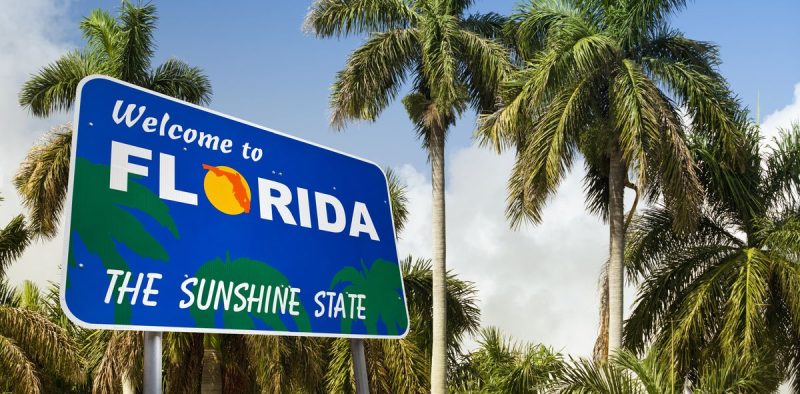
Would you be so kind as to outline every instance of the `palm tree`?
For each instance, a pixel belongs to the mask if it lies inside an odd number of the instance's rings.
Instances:
[[[706,364],[698,371],[696,382],[687,383],[680,379],[676,379],[668,363],[663,362],[656,356],[649,354],[643,359],[639,359],[632,353],[626,350],[622,350],[610,357],[610,362],[582,360],[574,361],[567,366],[557,380],[554,392],[569,393],[628,394],[672,394],[686,391],[699,394],[734,393],[761,393],[776,391],[779,379],[766,368],[764,363],[733,358]]]
[[[368,35],[366,42],[351,54],[343,70],[338,73],[331,96],[332,125],[340,130],[350,121],[359,119],[373,121],[396,96],[407,79],[412,79],[411,92],[402,100],[427,153],[431,164],[433,193],[433,270],[434,274],[433,343],[431,373],[431,387],[433,393],[444,393],[447,387],[446,378],[447,355],[446,344],[446,287],[444,191],[444,148],[447,131],[469,104],[480,110],[490,108],[494,103],[494,89],[509,67],[505,47],[488,37],[499,32],[502,19],[495,14],[464,16],[464,12],[473,2],[468,0],[390,0],[368,1],[316,0],[306,18],[306,27],[319,37]]]
[[[478,342],[479,348],[463,357],[455,373],[456,378],[451,387],[451,392],[464,393],[544,393],[551,389],[555,378],[559,376],[565,365],[561,356],[551,349],[541,345],[515,343],[503,336],[497,328],[489,327],[481,330]]]
[[[677,234],[670,231],[676,217],[671,212],[659,206],[648,209],[636,219],[629,233],[630,243],[626,253],[629,275],[640,283],[640,288],[634,309],[626,324],[625,343],[632,350],[641,351],[650,344],[659,349],[661,358],[673,360],[679,372],[691,375],[702,364],[721,357],[736,357],[747,360],[763,352],[776,361],[773,366],[779,375],[793,378],[795,390],[800,390],[800,298],[797,290],[800,285],[800,169],[800,125],[794,125],[792,129],[783,131],[762,156],[757,130],[749,130],[742,150],[747,153],[743,173],[736,170],[715,145],[704,138],[695,138],[692,147],[708,197],[699,215],[698,226],[693,231]]]
[[[0,368],[3,372],[0,376],[0,388],[4,391],[12,390],[16,392],[37,393],[53,390],[59,379],[77,385],[83,380],[77,348],[65,331],[48,320],[42,312],[38,289],[27,281],[18,292],[13,291],[5,281],[5,271],[9,264],[20,255],[29,242],[31,235],[22,216],[18,216],[0,230]]]
[[[80,27],[87,42],[85,48],[67,53],[35,74],[24,84],[19,97],[20,104],[30,110],[34,116],[46,117],[60,110],[70,110],[74,102],[78,84],[84,77],[94,74],[104,74],[180,99],[198,104],[206,104],[210,101],[211,87],[208,79],[199,68],[193,67],[177,59],[169,59],[154,69],[150,69],[155,47],[153,36],[157,19],[155,6],[151,4],[136,6],[124,0],[116,18],[103,9],[96,9],[81,21]],[[49,237],[55,235],[68,184],[72,130],[72,125],[66,124],[54,128],[41,142],[30,150],[14,181],[28,211],[32,234]]]
[[[609,222],[610,237],[609,284],[609,346],[612,351],[621,346],[623,309],[624,187],[632,187],[650,202],[660,198],[675,215],[677,228],[691,224],[699,204],[701,188],[691,156],[685,142],[686,126],[682,124],[679,108],[687,109],[693,132],[716,135],[720,144],[732,149],[736,130],[732,118],[737,107],[716,67],[719,61],[715,45],[687,38],[666,24],[669,14],[685,4],[683,0],[571,1],[542,0],[527,3],[518,9],[507,29],[511,41],[516,43],[516,54],[522,64],[507,80],[500,92],[500,109],[479,119],[478,134],[484,142],[499,150],[515,146],[517,157],[508,183],[507,216],[515,228],[525,221],[540,223],[543,208],[575,161],[577,152],[584,156],[586,172],[587,208]]]

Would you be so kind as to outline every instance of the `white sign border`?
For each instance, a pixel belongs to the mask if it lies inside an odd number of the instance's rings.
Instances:
[[[197,333],[210,333],[252,335],[263,335],[309,337],[370,339],[404,339],[408,334],[411,326],[411,322],[402,271],[400,270],[402,292],[407,320],[405,332],[396,335],[296,332],[288,331],[185,327],[130,325],[88,323],[80,319],[72,313],[67,304],[65,299],[71,231],[70,230],[75,168],[81,97],[84,85],[91,81],[99,79],[107,80],[149,94],[240,123],[342,155],[373,165],[380,171],[386,182],[386,190],[389,197],[389,189],[388,180],[385,173],[381,167],[372,161],[359,157],[313,142],[206,108],[195,104],[184,101],[123,81],[101,74],[94,74],[83,78],[78,84],[74,106],[73,130],[68,188],[66,196],[63,227],[61,231],[65,231],[62,262],[62,277],[60,293],[60,301],[61,307],[67,317],[78,326],[89,329],[99,329],[124,331],[178,332]],[[388,198],[392,224],[392,236],[395,243],[395,254],[400,266],[400,259],[396,249],[396,238],[391,198]]]

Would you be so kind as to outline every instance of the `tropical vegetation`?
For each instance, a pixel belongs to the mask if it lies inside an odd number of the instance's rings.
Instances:
[[[657,357],[671,362],[680,376],[692,376],[706,364],[733,359],[759,366],[773,376],[792,378],[795,390],[800,391],[800,299],[798,293],[800,282],[800,206],[800,125],[784,130],[763,149],[757,128],[748,130],[746,144],[741,146],[744,171],[724,159],[719,147],[700,134],[693,139],[690,150],[697,159],[700,178],[707,191],[707,198],[698,217],[698,224],[692,231],[676,234],[671,230],[676,217],[661,206],[650,207],[635,219],[629,233],[631,241],[626,252],[628,271],[633,280],[639,282],[639,294],[630,317],[626,322],[625,343],[627,348],[641,353],[652,344]]]
[[[521,5],[506,27],[509,41],[513,42],[519,66],[504,82],[499,94],[500,108],[482,117],[478,126],[478,134],[483,143],[499,149],[514,148],[516,161],[508,182],[507,214],[512,225],[517,226],[526,221],[537,223],[542,219],[542,210],[580,154],[586,169],[585,182],[587,209],[609,222],[610,252],[607,272],[608,350],[613,352],[622,346],[623,308],[623,257],[625,245],[624,190],[627,186],[648,202],[662,201],[665,208],[673,213],[675,230],[691,226],[698,213],[702,195],[702,188],[687,142],[688,132],[709,136],[710,140],[728,150],[735,146],[739,132],[735,118],[738,108],[717,68],[719,61],[717,48],[708,43],[687,38],[668,25],[668,17],[686,3],[680,0],[575,1],[532,1]],[[682,110],[689,115],[688,125],[682,122]]]
[[[344,128],[347,123],[354,120],[374,121],[398,94],[406,81],[411,80],[410,92],[403,98],[403,104],[430,159],[433,189],[432,236],[433,305],[431,387],[432,393],[445,393],[447,388],[447,353],[445,213],[445,142],[448,131],[469,105],[481,112],[492,107],[497,86],[510,67],[506,48],[494,39],[500,32],[503,18],[495,14],[464,14],[472,1],[446,0],[393,1],[361,1],[317,0],[312,5],[306,19],[306,27],[317,36],[325,38],[368,34],[367,40],[350,55],[344,68],[337,74],[330,98],[332,111],[331,124],[338,129]]]
[[[304,28],[321,38],[356,36],[365,38],[335,78],[330,99],[332,125],[340,130],[354,120],[374,121],[399,95],[432,166],[432,259],[408,257],[396,264],[381,260],[339,271],[332,286],[363,293],[390,306],[380,318],[410,330],[402,340],[364,340],[368,385],[374,393],[730,393],[773,392],[784,382],[800,393],[800,123],[765,141],[720,74],[719,48],[710,43],[690,39],[669,26],[669,17],[686,5],[686,0],[525,0],[509,18],[494,13],[470,14],[471,0],[316,0],[309,9]],[[541,222],[543,208],[573,165],[583,162],[587,209],[608,222],[610,247],[602,287],[600,332],[594,358],[574,358],[541,344],[516,341],[493,327],[481,327],[477,286],[447,270],[445,240],[445,142],[448,132],[468,109],[477,112],[476,139],[496,150],[511,150],[516,159],[508,181],[507,216],[512,227]],[[142,389],[142,333],[77,328],[61,310],[58,285],[41,288],[27,280],[14,288],[6,278],[7,269],[33,241],[56,236],[69,178],[72,125],[57,125],[29,152],[13,180],[28,214],[13,217],[0,233],[0,392],[136,393]],[[164,334],[164,390],[169,393],[352,393],[357,392],[349,339],[184,333]],[[22,86],[19,103],[37,118],[72,109],[79,80],[91,74],[103,74],[200,105],[210,103],[211,85],[203,70],[172,58],[154,68],[156,6],[123,1],[117,15],[96,9],[79,23],[86,45],[43,67]],[[162,226],[170,236],[179,236],[163,202],[147,188],[134,182],[131,191],[147,202],[115,201],[97,190],[97,198],[72,208],[95,211],[95,217],[72,226],[86,247],[109,267],[126,267],[118,247],[157,260],[165,258],[160,242],[142,230],[141,218]],[[409,216],[408,197],[399,175],[387,169],[395,233],[399,238]],[[372,285],[372,278],[396,275],[401,270],[410,320],[406,321],[397,293]],[[623,278],[638,291],[629,319],[623,322]],[[77,161],[97,178],[109,177],[106,169]],[[286,282],[280,274],[263,269],[260,276],[264,281]],[[626,188],[634,192],[634,201],[626,216],[624,202]],[[214,316],[198,310],[192,315],[210,325]],[[124,322],[131,310],[121,307],[114,313]],[[377,331],[377,317],[365,322],[368,331]],[[238,258],[225,264],[264,264]],[[222,258],[208,262],[207,270],[222,265]],[[251,328],[253,319],[234,322]],[[293,323],[304,324],[303,313]]]
[[[80,367],[78,350],[73,338],[56,324],[50,321],[43,313],[38,289],[27,283],[16,292],[6,281],[5,272],[10,263],[21,254],[29,243],[31,234],[22,215],[16,217],[0,231],[0,368],[3,372],[0,376],[0,389],[33,393],[50,392],[65,384],[81,384],[85,377]]]

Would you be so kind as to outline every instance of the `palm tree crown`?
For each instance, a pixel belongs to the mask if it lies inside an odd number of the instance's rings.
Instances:
[[[87,44],[83,49],[70,52],[43,68],[25,83],[19,95],[20,104],[37,116],[45,117],[59,110],[70,110],[74,102],[78,84],[85,77],[94,74],[104,74],[183,100],[198,104],[207,104],[211,96],[211,88],[209,80],[201,70],[176,59],[170,59],[152,70],[151,63],[155,47],[153,36],[157,19],[155,6],[151,4],[136,6],[124,0],[117,18],[102,9],[95,10],[82,20],[80,26]],[[30,150],[15,179],[15,184],[29,210],[30,226],[35,235],[54,236],[64,201],[68,182],[72,129],[71,124],[54,128],[41,143]]]
[[[699,218],[698,226],[691,232],[676,234],[670,231],[675,216],[661,206],[648,209],[634,223],[630,231],[631,242],[626,253],[629,274],[640,282],[640,292],[631,316],[626,325],[625,342],[631,349],[642,351],[647,344],[654,344],[663,358],[673,358],[679,371],[690,373],[709,360],[734,357],[748,360],[761,358],[760,363],[776,369],[772,374],[794,377],[795,390],[800,390],[800,298],[797,290],[800,285],[800,204],[800,126],[796,125],[775,139],[765,155],[761,155],[757,130],[749,131],[747,144],[743,145],[745,171],[741,174],[706,138],[696,138],[692,146],[708,196]]]
[[[504,19],[496,14],[463,16],[472,1],[442,0],[405,1],[401,0],[360,1],[318,0],[312,7],[306,19],[306,28],[320,37],[327,37],[368,34],[366,42],[351,54],[344,69],[338,73],[331,97],[332,125],[341,129],[350,120],[375,120],[397,95],[408,78],[412,78],[412,94],[404,99],[410,115],[418,126],[423,140],[427,143],[429,128],[434,126],[444,130],[454,122],[467,103],[471,102],[477,108],[489,108],[493,105],[495,88],[508,68],[506,48],[491,38],[500,32]]]

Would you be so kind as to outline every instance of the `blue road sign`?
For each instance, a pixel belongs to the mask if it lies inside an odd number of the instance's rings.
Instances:
[[[104,76],[91,76],[80,82],[75,114],[70,183],[66,208],[66,239],[62,304],[70,319],[88,328],[326,336],[368,338],[397,338],[408,333],[409,319],[396,247],[387,182],[383,171],[373,163]]]

